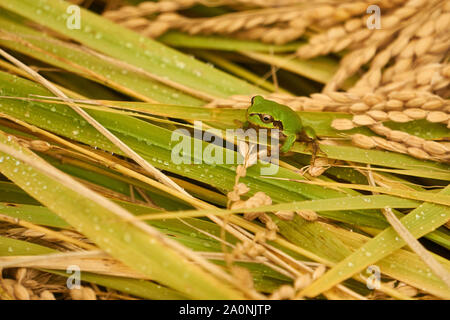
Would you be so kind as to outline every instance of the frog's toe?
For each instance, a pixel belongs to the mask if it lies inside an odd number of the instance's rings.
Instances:
[[[317,138],[317,136],[314,129],[311,127],[307,126],[303,128],[303,132],[307,139],[312,140],[316,140]]]
[[[289,151],[292,147],[294,144],[296,139],[296,135],[287,135],[286,139],[283,145],[281,146],[280,151],[280,152],[285,153]]]
[[[286,144],[284,145],[280,148],[280,152],[282,153],[286,153],[290,150],[290,146],[287,146]]]

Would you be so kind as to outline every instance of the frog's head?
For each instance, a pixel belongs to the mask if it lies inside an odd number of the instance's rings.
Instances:
[[[270,105],[270,101],[266,100],[261,96],[257,95],[252,98],[250,107],[247,110],[246,117],[248,122],[254,125],[264,128],[275,128],[273,115],[269,106]]]

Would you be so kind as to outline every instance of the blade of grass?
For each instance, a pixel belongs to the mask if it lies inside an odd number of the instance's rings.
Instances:
[[[240,40],[218,36],[190,35],[175,31],[169,31],[157,39],[157,40],[170,46],[185,48],[208,49],[230,51],[239,51],[244,50],[262,52],[291,52],[296,50],[301,42],[295,42],[283,45],[276,45],[266,44],[258,41]]]
[[[340,262],[326,273],[302,291],[302,294],[309,296],[315,296],[327,289],[359,272],[369,265],[373,264],[404,246],[405,242],[400,238],[392,227],[385,230],[369,241],[355,252]],[[417,239],[445,223],[450,219],[450,210],[448,207],[429,203],[425,203],[412,211],[406,216],[400,220],[404,227]],[[443,282],[440,289],[445,290],[450,298],[450,289]],[[446,187],[440,194],[446,195],[450,194],[450,187]]]
[[[390,205],[396,208],[415,208],[420,205],[420,202],[383,195],[374,195],[370,196],[363,196],[345,197],[337,199],[322,199],[306,201],[284,203],[280,203],[268,206],[261,206],[253,208],[210,210],[197,210],[181,211],[165,213],[156,213],[138,217],[144,220],[148,219],[152,220],[157,219],[171,219],[185,217],[200,217],[208,215],[206,214],[224,215],[240,213],[265,212],[273,212],[285,210],[289,211],[306,210],[311,210],[321,212],[348,210],[371,209],[380,209]],[[324,217],[333,217],[325,214]]]
[[[450,196],[443,194],[435,194],[427,192],[423,192],[412,190],[397,189],[391,188],[370,186],[366,185],[349,184],[343,183],[330,182],[320,181],[296,180],[291,180],[296,182],[315,185],[319,185],[329,187],[335,187],[350,188],[393,195],[399,197],[407,198],[408,199],[417,200],[450,206]],[[279,180],[283,178],[271,177],[263,177],[266,179],[274,179]]]
[[[24,204],[20,204],[0,203],[0,213],[11,217],[28,221],[35,224],[38,224],[56,228],[71,228],[63,219],[61,219],[58,215],[54,214],[44,207],[33,205]]]
[[[329,81],[337,70],[339,65],[337,61],[328,57],[319,57],[308,60],[304,60],[296,58],[295,55],[283,55],[279,54],[277,55],[258,52],[244,51],[240,51],[241,54],[262,62],[296,73],[300,75],[324,84]],[[348,88],[356,82],[356,77],[350,77],[343,85],[343,89]]]
[[[252,83],[259,87],[272,92],[277,91],[277,89],[272,83],[249,71],[245,68],[238,65],[220,56],[220,55],[205,51],[195,50],[194,55],[208,61],[219,67]],[[282,88],[278,88],[279,92],[289,93]]]

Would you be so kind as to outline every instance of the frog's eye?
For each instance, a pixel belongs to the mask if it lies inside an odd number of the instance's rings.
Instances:
[[[260,115],[261,122],[262,120],[264,123],[268,123],[273,122],[273,117],[271,115],[265,114],[264,114]]]

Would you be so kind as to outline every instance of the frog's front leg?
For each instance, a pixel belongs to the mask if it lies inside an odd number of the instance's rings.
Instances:
[[[318,144],[317,140],[312,140],[314,141],[310,142],[312,147],[311,162],[312,167],[314,165],[317,154],[320,149]]]
[[[317,158],[318,154],[322,154],[325,158],[328,158],[327,154],[321,150],[318,140],[319,139],[314,139],[307,143],[310,145],[311,149],[311,153],[312,157],[311,160],[311,164],[314,165],[316,158]]]
[[[281,154],[282,153],[285,153],[289,151],[291,149],[297,138],[297,135],[295,134],[289,134],[285,136],[287,137],[286,138],[283,144],[280,149]]]
[[[305,126],[303,129],[303,135],[304,135],[306,139],[304,140],[316,140],[317,138],[317,136],[313,128],[309,127],[310,126]]]
[[[317,136],[313,128],[307,126],[305,127],[304,127],[302,132],[300,136],[301,140],[302,140],[308,143],[311,149],[311,153],[312,157],[311,160],[311,164],[314,164],[316,158],[318,153],[324,154],[326,158],[328,156],[321,150],[319,145]]]

